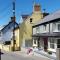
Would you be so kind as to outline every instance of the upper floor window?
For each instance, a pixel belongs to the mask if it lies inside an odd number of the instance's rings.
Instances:
[[[60,30],[60,24],[58,24],[58,30]]]
[[[44,30],[46,30],[46,24],[44,24]]]
[[[56,22],[54,22],[52,26],[52,30],[53,32],[56,28]]]
[[[30,23],[32,23],[33,18],[30,18]]]
[[[36,31],[38,34],[40,30],[39,27],[36,27]]]

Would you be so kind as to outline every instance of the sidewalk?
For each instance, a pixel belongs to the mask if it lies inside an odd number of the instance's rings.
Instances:
[[[28,57],[33,58],[34,57],[41,58],[45,59],[44,58],[47,60],[47,59],[50,60],[55,60],[57,59],[53,59],[43,55],[38,53],[34,52],[35,53],[30,55],[23,51],[17,51],[12,53],[17,54],[24,57]]]
[[[34,53],[38,55],[38,56],[41,55],[47,57],[51,59],[56,60],[56,55],[57,54],[53,53],[51,55],[46,52],[44,52],[41,48],[40,50],[36,49],[35,48]]]
[[[46,56],[43,54],[43,55],[37,52],[33,52],[33,54],[27,54],[27,52],[25,51],[16,51],[12,53],[20,55],[24,57],[38,57],[47,58],[51,60],[57,60]]]
[[[37,56],[38,57],[45,57],[51,59],[56,60],[56,56],[53,54],[54,55],[50,55],[45,52],[41,50],[35,49],[37,50],[34,50],[31,54],[27,54],[27,50],[21,51],[16,51],[13,53],[24,56],[25,57]]]

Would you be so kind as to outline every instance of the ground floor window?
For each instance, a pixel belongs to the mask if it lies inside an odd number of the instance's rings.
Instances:
[[[57,48],[60,48],[60,39],[58,39],[57,42]]]
[[[36,40],[34,40],[34,44],[36,44]]]
[[[54,39],[52,38],[50,38],[50,48],[54,49]]]

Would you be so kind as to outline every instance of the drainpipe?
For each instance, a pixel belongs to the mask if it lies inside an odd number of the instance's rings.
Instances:
[[[55,59],[60,60],[60,44],[57,44],[56,55],[57,58]]]

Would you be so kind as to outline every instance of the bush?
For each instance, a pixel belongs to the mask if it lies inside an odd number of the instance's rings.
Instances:
[[[52,51],[48,51],[48,54],[52,54]]]

